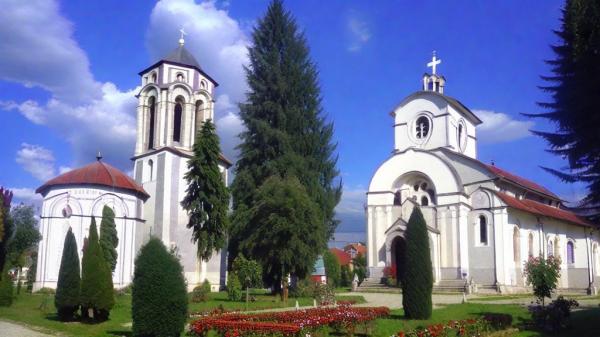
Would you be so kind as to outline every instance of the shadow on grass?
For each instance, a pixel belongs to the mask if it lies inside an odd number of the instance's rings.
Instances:
[[[132,331],[128,331],[124,330],[123,331],[113,330],[109,330],[105,332],[111,336],[132,337],[133,335]]]

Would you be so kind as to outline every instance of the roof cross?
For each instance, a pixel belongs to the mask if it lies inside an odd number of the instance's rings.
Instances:
[[[182,28],[178,31],[181,33],[179,41],[179,44],[183,46],[185,41],[184,38],[185,34],[186,36],[187,34],[184,30],[184,28]]]
[[[432,61],[427,64],[427,67],[431,67],[432,69],[432,74],[435,75],[436,73],[436,66],[440,64],[441,64],[441,59],[437,59],[436,56],[436,51],[433,51],[433,54]]]

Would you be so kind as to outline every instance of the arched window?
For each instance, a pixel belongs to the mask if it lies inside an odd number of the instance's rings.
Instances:
[[[148,161],[148,181],[152,181],[153,179],[153,160],[151,159],[149,160]]]
[[[549,239],[547,243],[547,256],[554,256],[554,243],[553,241]]]
[[[394,194],[394,202],[393,200],[394,205],[401,205],[401,193],[400,191],[396,191]]]
[[[575,260],[574,249],[574,244],[572,241],[568,241],[567,244],[567,263],[570,264],[574,264]]]
[[[515,264],[518,266],[521,260],[520,255],[520,232],[518,227],[514,227],[513,234],[513,255]]]
[[[173,141],[176,142],[180,142],[181,140],[182,115],[183,109],[183,101],[178,98],[176,101],[174,110],[173,135]]]
[[[178,82],[183,82],[184,80],[184,75],[181,73],[177,73],[176,78]]]
[[[487,245],[488,241],[487,226],[487,220],[485,216],[480,214],[479,219],[479,239],[481,244],[483,245]]]
[[[534,243],[533,233],[529,233],[528,240],[528,253],[529,257],[533,257],[533,241]]]
[[[199,100],[195,102],[195,133],[197,134],[200,129],[201,129],[203,121],[204,121],[204,112],[203,101]]]
[[[153,83],[157,83],[157,75],[156,73],[152,73],[151,78],[151,82]]]
[[[431,127],[429,118],[425,116],[421,116],[416,120],[415,127],[415,134],[416,138],[420,140],[425,139],[429,135],[430,129]]]
[[[154,147],[154,143],[155,121],[156,116],[155,109],[155,97],[151,96],[148,101],[149,109],[149,120],[148,141],[148,149],[153,149]]]
[[[424,206],[428,206],[429,204],[429,200],[426,196],[422,196],[421,199],[421,205]]]

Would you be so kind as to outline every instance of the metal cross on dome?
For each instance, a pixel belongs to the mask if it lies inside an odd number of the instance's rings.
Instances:
[[[432,74],[435,75],[436,73],[436,66],[442,63],[441,59],[437,59],[436,56],[436,52],[434,49],[433,54],[432,61],[427,64],[427,67],[431,67],[432,69]]]
[[[183,27],[178,31],[181,33],[179,41],[180,46],[181,45],[183,45],[185,40],[184,41],[184,36],[188,34],[185,32]]]

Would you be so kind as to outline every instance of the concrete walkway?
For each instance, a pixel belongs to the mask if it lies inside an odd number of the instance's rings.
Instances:
[[[0,320],[0,337],[51,337],[51,335],[46,334],[35,331],[26,327],[9,322]]]

